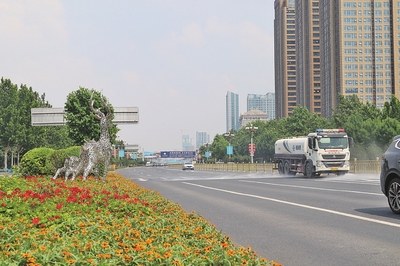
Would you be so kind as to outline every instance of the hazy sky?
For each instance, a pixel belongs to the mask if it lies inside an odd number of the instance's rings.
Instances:
[[[113,106],[120,107],[134,106],[139,107],[139,124],[119,126],[120,130],[118,135],[129,144],[138,144],[146,151],[182,150],[182,134],[189,135],[195,147],[195,131],[206,131],[212,140],[216,134],[224,134],[226,129],[225,97],[228,90],[239,94],[241,113],[246,112],[246,99],[248,93],[263,94],[274,91],[273,23],[274,15],[273,0],[120,0],[114,1],[90,0],[40,0],[36,1],[0,0],[0,76],[9,79],[15,84],[25,84],[41,94],[45,94],[46,98],[53,107],[63,107],[69,93],[83,87],[100,91],[107,97]]]

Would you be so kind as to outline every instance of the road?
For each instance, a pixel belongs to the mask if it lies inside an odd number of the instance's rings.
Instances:
[[[333,175],[310,179],[301,176],[291,177],[283,177],[276,174],[265,173],[224,172],[210,171],[186,171],[165,167],[141,167],[117,170],[125,177],[146,188],[157,191],[166,198],[181,205],[188,212],[196,211],[227,235],[237,244],[245,247],[249,245],[260,256],[279,262],[286,266],[301,265],[400,265],[400,216],[391,213],[385,197],[380,190],[378,175],[360,175],[350,174],[338,177]]]

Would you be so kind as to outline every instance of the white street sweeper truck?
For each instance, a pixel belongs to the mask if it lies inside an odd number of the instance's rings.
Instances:
[[[344,129],[317,129],[316,132],[307,134],[309,136],[280,139],[275,142],[275,149],[274,162],[280,174],[285,175],[295,175],[298,173],[302,173],[306,176],[311,178],[323,174],[328,174],[332,173],[338,175],[343,175],[349,172],[350,167],[349,163],[350,157],[350,153],[349,149],[353,144],[353,139],[348,136]]]

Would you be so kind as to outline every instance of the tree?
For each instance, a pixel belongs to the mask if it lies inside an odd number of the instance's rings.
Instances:
[[[13,143],[13,134],[15,129],[15,121],[13,121],[17,114],[17,108],[16,104],[17,100],[18,87],[10,82],[11,80],[2,78],[0,85],[0,117],[1,115],[0,124],[0,145],[3,151],[4,155],[4,169],[7,169],[7,157]]]
[[[393,118],[399,120],[400,120],[400,102],[395,96],[393,94],[389,102],[385,102],[384,106],[382,110],[382,118],[384,119],[389,118]]]
[[[225,161],[227,157],[226,148],[229,144],[229,142],[221,135],[217,134],[214,138],[213,142],[211,146],[213,158],[215,158],[218,162],[219,160],[223,160]]]
[[[107,111],[102,104],[101,97],[106,102],[108,102],[106,98],[99,92],[94,90],[90,90],[86,88],[80,87],[80,89],[71,93],[67,96],[67,100],[65,104],[66,120],[66,124],[68,128],[68,135],[73,140],[75,145],[83,145],[86,140],[98,140],[100,135],[100,125],[90,108],[90,98],[93,92],[94,107],[95,109],[99,108],[103,113],[107,113]],[[110,129],[110,133],[111,143],[115,142],[116,135],[119,130],[115,124],[113,124]],[[111,112],[115,111],[111,105]]]
[[[18,162],[21,155],[31,149],[37,147],[62,147],[62,144],[68,143],[68,138],[62,134],[64,130],[60,127],[33,127],[31,124],[31,108],[40,107],[52,107],[45,99],[45,93],[41,96],[30,87],[23,85],[19,87],[11,82],[11,80],[2,78],[0,84],[0,146],[4,153],[3,157],[4,161],[4,168],[8,168],[8,155],[11,151],[11,166],[14,162],[14,155],[16,155]]]

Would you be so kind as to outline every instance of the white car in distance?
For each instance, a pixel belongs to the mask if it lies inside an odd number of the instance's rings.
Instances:
[[[182,170],[194,170],[194,166],[193,163],[189,162],[185,162],[182,166]]]

